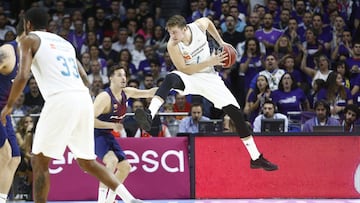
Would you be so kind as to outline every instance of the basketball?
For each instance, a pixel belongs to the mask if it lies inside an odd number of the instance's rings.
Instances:
[[[222,67],[227,68],[228,68],[232,66],[236,62],[237,54],[237,53],[234,47],[229,44],[225,44],[223,47],[223,51],[227,53],[228,55],[228,59],[224,61],[224,66]]]

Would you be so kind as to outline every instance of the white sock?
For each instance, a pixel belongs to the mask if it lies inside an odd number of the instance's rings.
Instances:
[[[112,190],[109,190],[108,195],[107,195],[105,203],[113,203],[114,202],[116,197],[116,193]]]
[[[251,159],[254,160],[258,159],[260,155],[260,152],[258,150],[253,138],[253,136],[249,136],[246,140],[243,140],[243,142],[247,149],[249,154],[250,154]]]
[[[124,202],[125,203],[129,203],[135,198],[132,195],[126,188],[123,184],[120,184],[116,189],[115,191],[117,195],[119,195]]]
[[[7,194],[0,193],[0,203],[6,203],[7,198]]]
[[[163,101],[156,97],[153,97],[149,106],[149,109],[151,113],[152,118],[154,118],[159,109],[163,103]]]
[[[105,203],[106,197],[108,192],[108,188],[99,187],[98,192],[98,203]]]

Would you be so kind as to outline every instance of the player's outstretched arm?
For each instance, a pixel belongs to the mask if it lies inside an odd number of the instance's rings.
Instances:
[[[132,98],[150,98],[154,96],[158,88],[156,87],[147,90],[143,90],[131,87],[125,87],[123,90],[127,96],[127,97]]]

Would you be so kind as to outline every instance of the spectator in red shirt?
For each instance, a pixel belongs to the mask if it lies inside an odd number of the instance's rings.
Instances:
[[[191,104],[186,100],[186,96],[178,93],[175,96],[175,102],[173,106],[173,112],[190,112],[191,108]],[[176,116],[176,118],[177,120],[181,120],[184,116]]]

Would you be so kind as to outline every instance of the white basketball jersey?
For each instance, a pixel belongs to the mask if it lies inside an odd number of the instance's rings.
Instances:
[[[197,64],[209,58],[210,54],[210,50],[207,39],[206,33],[204,33],[195,23],[191,23],[187,25],[189,27],[192,34],[192,40],[190,44],[186,46],[183,42],[178,43],[178,45],[185,61],[185,64]],[[207,67],[200,71],[201,72],[213,72],[215,71],[213,67]]]
[[[61,37],[55,34],[47,32],[40,31],[30,32],[40,37],[40,45],[33,59],[31,70],[36,80],[42,95],[45,100],[51,95],[61,92],[66,91],[88,91],[83,82],[80,76],[77,65],[77,61],[75,51],[72,45],[67,41]]]

